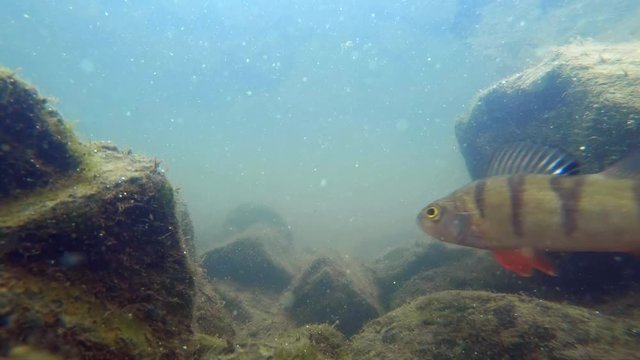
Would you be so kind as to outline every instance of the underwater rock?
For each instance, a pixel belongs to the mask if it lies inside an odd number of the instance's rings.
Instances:
[[[518,295],[510,295],[471,291],[445,291],[420,298],[368,323],[359,334],[352,338],[351,354],[353,359],[464,359],[468,358],[491,359],[637,359],[640,343],[634,331],[640,324],[625,319],[602,315],[596,311],[569,305],[563,305]]]
[[[297,281],[292,290],[293,300],[288,310],[291,316],[298,324],[319,323],[335,324],[335,327],[348,337],[355,334],[362,326],[366,322],[378,316],[381,312],[381,307],[378,303],[378,291],[368,273],[363,269],[355,265],[350,266],[326,257],[314,260]]]
[[[17,194],[21,190],[28,190],[45,186],[79,169],[82,156],[78,141],[57,112],[47,103],[46,99],[39,97],[35,89],[22,81],[7,69],[0,68],[0,175],[0,199]]]
[[[389,252],[380,258],[375,260],[372,266],[375,275],[375,279],[380,291],[380,296],[386,307],[388,307],[394,294],[398,289],[402,289],[405,283],[417,275],[431,269],[437,268],[450,263],[458,261],[473,254],[473,250],[467,248],[446,246],[437,242],[417,242],[411,246],[397,248]]]
[[[640,99],[637,95],[640,91],[640,43],[603,44],[582,42],[556,48],[552,56],[538,65],[497,83],[479,94],[469,113],[459,119],[456,125],[456,135],[472,179],[483,178],[491,157],[498,147],[506,143],[525,141],[534,142],[561,149],[572,155],[580,162],[582,174],[598,172],[640,146]]]
[[[194,303],[194,280],[193,265],[188,258],[189,240],[184,237],[175,212],[174,191],[154,160],[124,152],[109,144],[80,145],[66,129],[61,120],[32,89],[22,89],[19,81],[7,76],[0,83],[0,110],[2,125],[0,143],[9,144],[0,155],[3,171],[10,164],[11,183],[4,182],[2,191],[20,194],[2,200],[0,204],[0,325],[0,358],[26,348],[31,353],[41,352],[66,358],[166,358],[177,359],[189,357]],[[41,181],[29,171],[17,149],[18,144],[24,145],[19,151],[34,156],[32,164],[46,180]],[[38,158],[39,151],[33,142],[46,145],[46,157]],[[29,190],[18,181],[48,187]],[[36,119],[42,116],[51,116],[48,120]]]
[[[546,255],[555,263],[559,273],[558,277],[550,277],[541,273],[534,273],[532,277],[521,277],[501,267],[490,252],[479,250],[458,260],[445,263],[419,272],[406,281],[398,283],[397,289],[390,294],[388,307],[394,309],[420,296],[447,290],[480,290],[516,294],[524,294],[547,300],[558,301],[604,309],[635,294],[640,286],[637,279],[640,275],[640,263],[633,255],[601,253],[559,253]]]
[[[184,240],[188,257],[193,263],[197,262],[194,227],[192,222],[187,204],[177,191],[173,193],[174,195],[176,218],[179,224],[178,228],[180,232],[180,235]]]
[[[192,328],[196,335],[195,342],[200,343],[199,339],[205,339],[210,348],[213,340],[217,346],[218,353],[227,353],[233,351],[233,345],[232,341],[235,337],[236,333],[232,323],[232,317],[225,307],[225,302],[214,289],[205,276],[200,268],[196,268],[195,282],[196,286],[192,322]]]
[[[347,342],[343,334],[329,325],[325,324],[312,325],[307,325],[275,334],[267,339],[259,340],[258,341],[252,340],[245,344],[239,345],[234,353],[223,356],[216,357],[216,359],[235,360],[255,360],[272,359],[287,360],[304,359],[323,360],[346,359],[347,349]]]
[[[186,255],[187,247],[180,235],[174,211],[173,191],[163,174],[156,171],[154,161],[96,146],[87,160],[89,170],[44,191],[33,192],[3,203],[0,207],[0,256],[3,269],[0,287],[6,290],[0,294],[9,324],[0,331],[12,346],[25,342],[31,346],[47,349],[58,347],[59,354],[69,358],[77,357],[79,351],[96,357],[161,356],[181,357],[182,347],[190,337],[194,282],[191,266]]]
[[[439,266],[423,270],[399,285],[398,289],[392,293],[389,302],[389,307],[393,309],[401,306],[421,296],[448,290],[479,290],[508,293],[524,293],[534,295],[541,298],[555,298],[564,296],[559,289],[551,288],[545,286],[538,280],[546,275],[536,274],[531,278],[524,278],[503,269],[488,252],[476,251],[471,252],[461,260],[444,263]]]
[[[221,242],[238,234],[243,233],[249,229],[257,226],[263,228],[269,229],[273,232],[280,232],[279,237],[287,242],[286,246],[291,244],[293,240],[293,235],[290,227],[281,215],[270,207],[265,205],[252,203],[246,203],[238,206],[228,213],[222,226],[222,232],[217,236]]]
[[[280,231],[275,231],[270,227],[263,227],[259,225],[255,225],[236,235],[233,241],[226,245],[211,250],[204,254],[201,264],[210,279],[227,279],[239,284],[278,292],[287,288],[293,278],[292,249],[287,239],[282,239]]]

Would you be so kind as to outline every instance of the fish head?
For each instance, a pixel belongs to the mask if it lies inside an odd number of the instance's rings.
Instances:
[[[449,196],[433,202],[429,204],[420,211],[417,217],[417,224],[425,233],[438,240],[449,243],[454,244],[479,248],[486,248],[487,245],[475,226],[477,214],[460,193],[455,193]]]

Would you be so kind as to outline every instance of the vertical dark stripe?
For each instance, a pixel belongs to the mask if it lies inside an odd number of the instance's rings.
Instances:
[[[640,181],[636,180],[635,179],[633,186],[633,193],[637,212],[640,213]]]
[[[480,180],[476,182],[474,190],[474,194],[475,202],[476,206],[479,211],[481,219],[482,218],[484,218],[485,210],[485,199],[484,194],[486,186],[486,182],[484,180]]]
[[[511,210],[511,223],[514,234],[518,237],[522,237],[523,235],[522,215],[523,201],[523,195],[525,180],[525,175],[515,175],[509,177],[507,180],[510,194]]]
[[[584,176],[565,177],[561,176],[552,176],[549,181],[549,185],[558,197],[561,203],[561,212],[563,229],[565,236],[570,236],[577,228],[577,213],[578,213],[582,190],[585,180]]]

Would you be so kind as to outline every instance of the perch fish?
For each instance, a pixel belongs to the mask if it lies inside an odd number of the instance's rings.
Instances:
[[[558,275],[553,264],[544,257],[544,251],[583,252],[624,252],[637,253],[640,249],[640,152],[635,152],[601,172],[595,174],[579,175],[577,162],[558,150],[539,145],[525,144],[516,144],[504,148],[494,156],[488,169],[486,178],[475,181],[428,205],[418,214],[417,221],[420,228],[434,238],[446,242],[471,247],[491,250],[500,264],[505,268],[522,276],[530,276],[534,268],[552,276]]]

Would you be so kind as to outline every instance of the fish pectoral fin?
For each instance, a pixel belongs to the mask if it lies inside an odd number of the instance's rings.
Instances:
[[[529,249],[511,249],[509,250],[493,250],[493,254],[500,265],[506,269],[515,273],[521,276],[531,276],[533,268],[551,276],[557,276],[557,272],[554,266],[542,253]]]

